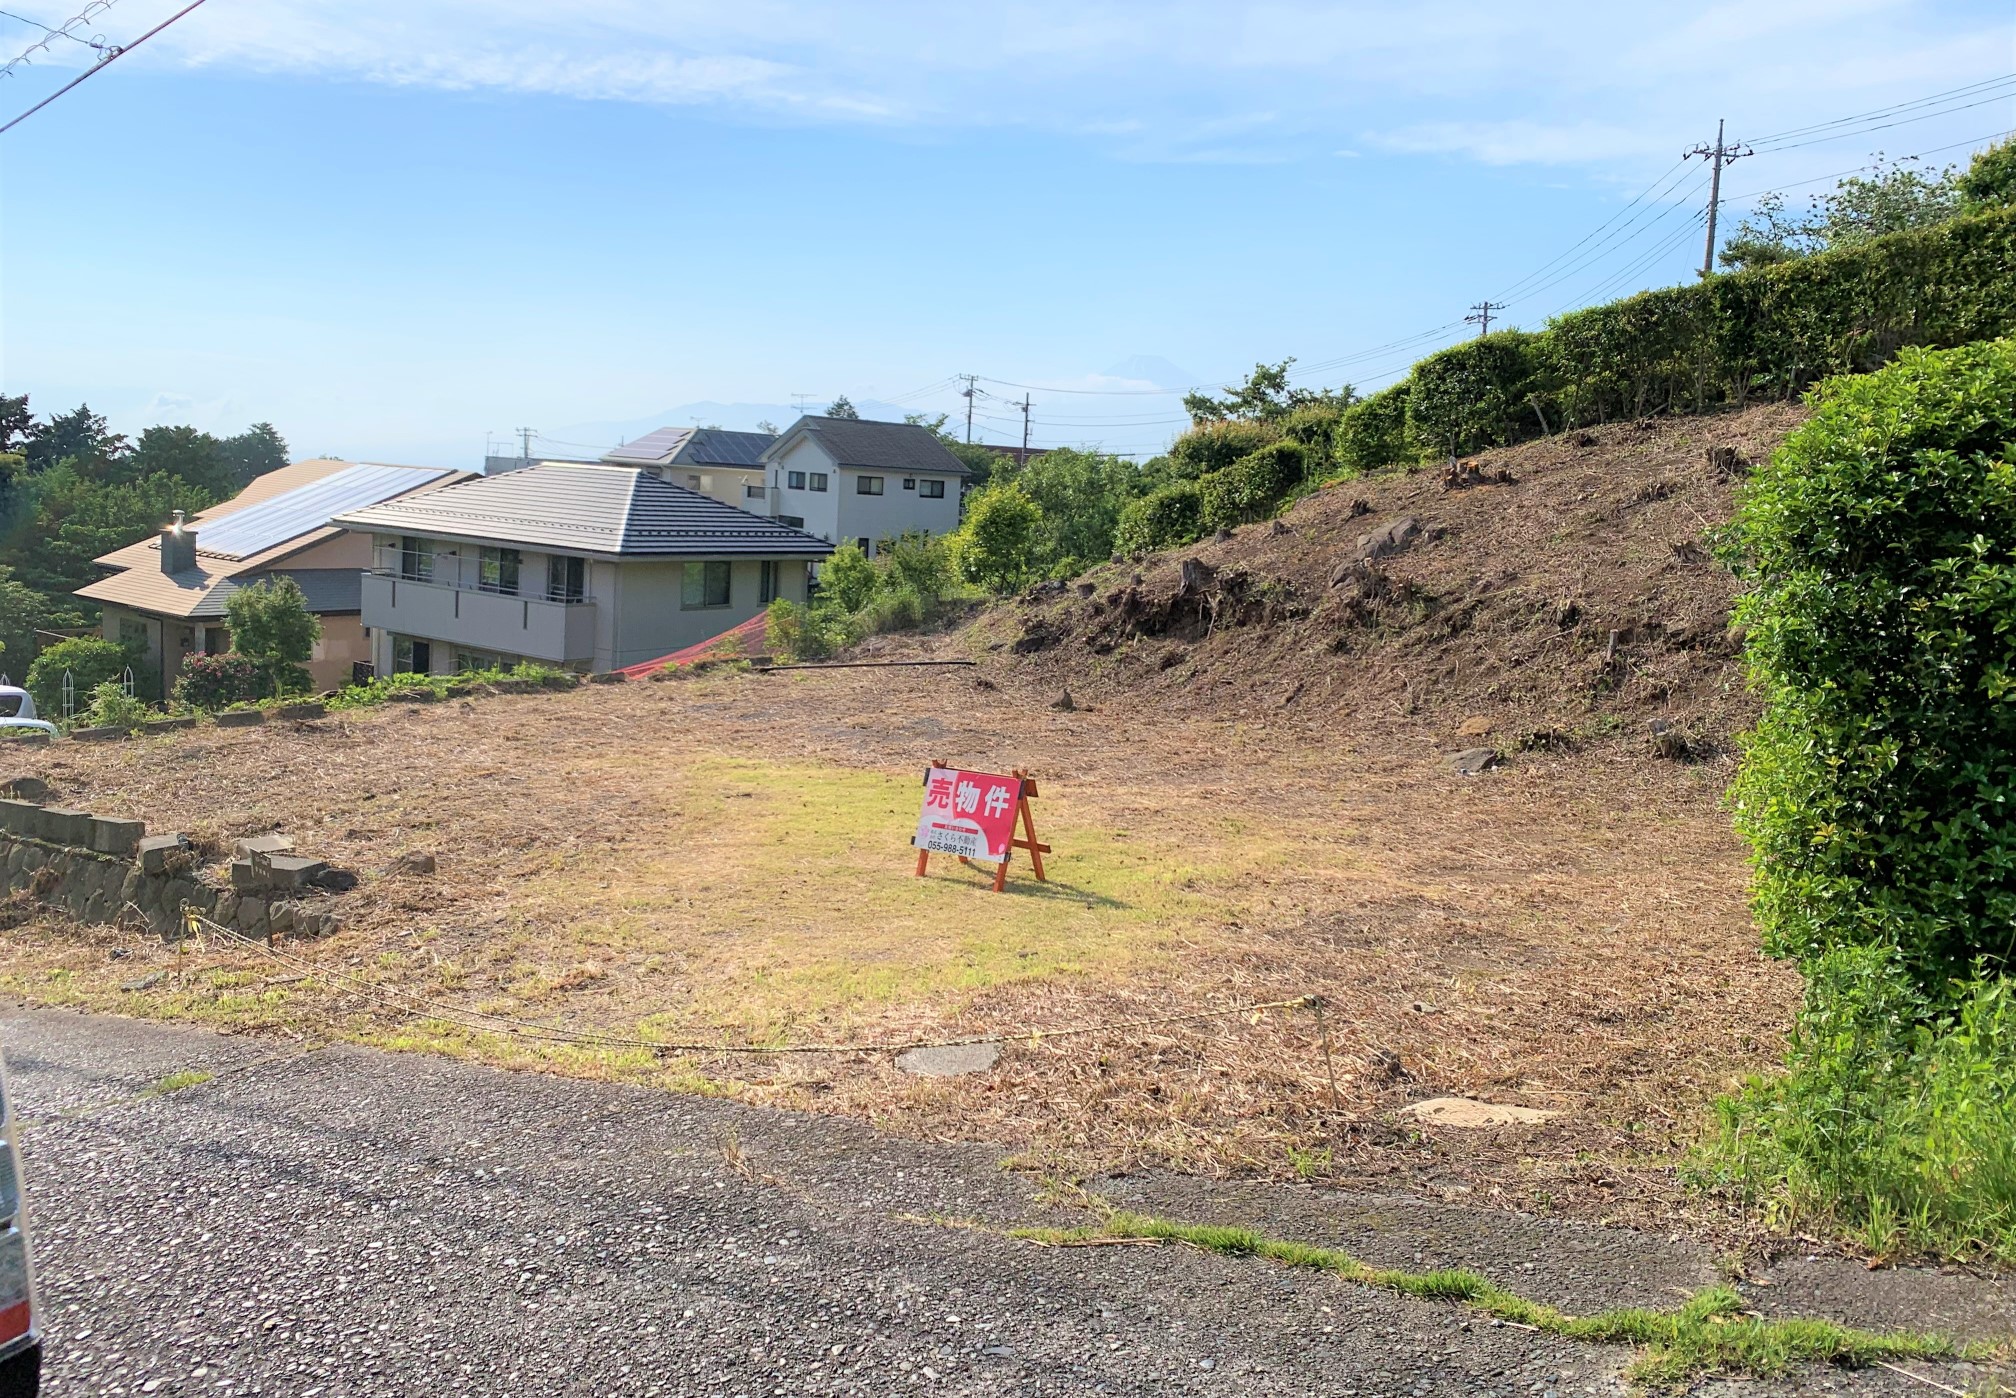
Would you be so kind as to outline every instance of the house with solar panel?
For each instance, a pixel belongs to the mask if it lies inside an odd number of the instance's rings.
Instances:
[[[660,479],[754,513],[769,514],[763,451],[776,439],[769,433],[694,427],[666,427],[612,449],[600,458],[603,464],[648,471]]]
[[[373,558],[362,580],[362,613],[377,673],[449,673],[531,660],[594,673],[622,669],[706,641],[754,617],[777,598],[805,602],[809,568],[832,553],[830,543],[661,477],[655,470],[609,464],[541,464],[339,514],[334,524],[373,537]]]
[[[962,491],[970,473],[931,429],[918,424],[804,415],[766,446],[759,458],[768,474],[769,513],[780,521],[835,543],[852,542],[872,558],[883,542],[913,531],[935,536],[951,533],[959,525]]]
[[[323,628],[307,669],[318,690],[350,683],[358,666],[370,663],[370,646],[361,618],[361,577],[371,561],[372,538],[331,524],[337,513],[422,493],[469,477],[455,470],[317,459],[294,464],[255,478],[237,497],[169,525],[160,534],[100,557],[95,563],[108,574],[77,592],[101,606],[103,636],[142,652],[165,696],[190,656],[230,650],[226,605],[232,593],[266,579],[287,576],[299,585]]]

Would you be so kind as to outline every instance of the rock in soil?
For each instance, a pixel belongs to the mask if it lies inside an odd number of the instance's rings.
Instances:
[[[1000,1045],[996,1043],[973,1044],[912,1049],[898,1056],[896,1066],[903,1071],[923,1076],[953,1076],[986,1071],[995,1065],[1000,1055]]]
[[[1494,749],[1481,747],[1462,751],[1452,755],[1449,760],[1451,768],[1457,773],[1463,775],[1477,775],[1501,765],[1503,760]]]
[[[1480,1128],[1500,1126],[1537,1124],[1556,1116],[1557,1112],[1506,1104],[1499,1104],[1458,1097],[1446,1097],[1426,1100],[1401,1109],[1403,1114],[1429,1124],[1457,1128]]]

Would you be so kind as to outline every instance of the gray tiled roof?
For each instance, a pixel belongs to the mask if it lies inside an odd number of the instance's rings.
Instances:
[[[192,620],[214,620],[226,617],[228,600],[240,590],[280,576],[291,577],[302,589],[310,613],[325,615],[361,612],[362,569],[285,569],[235,575],[212,584],[185,615]]]
[[[716,428],[665,427],[612,449],[600,459],[616,465],[662,465],[676,460],[680,464],[718,465],[747,468],[760,467],[763,452],[775,438],[770,433],[734,431]]]
[[[729,506],[636,469],[578,465],[544,464],[501,476],[476,479],[347,514],[335,522],[347,528],[492,541],[568,551],[627,556],[670,556],[825,557],[833,547],[806,533]]]
[[[801,428],[815,435],[840,466],[903,472],[924,472],[968,476],[967,468],[944,445],[931,430],[921,425],[806,415],[776,440],[785,441]]]

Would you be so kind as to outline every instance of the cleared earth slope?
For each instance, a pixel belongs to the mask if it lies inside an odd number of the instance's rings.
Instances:
[[[1100,568],[1070,587],[1046,589],[975,619],[965,640],[1017,678],[1069,689],[1075,701],[1249,719],[1449,731],[1483,718],[1502,745],[1550,746],[1635,731],[1660,718],[1712,750],[1751,715],[1727,618],[1737,582],[1712,556],[1712,531],[1728,519],[1734,482],[1802,420],[1798,406],[1770,405],[1731,415],[1617,424],[1466,458],[1454,472],[1437,469],[1339,484],[1303,499],[1276,521],[1247,526],[1214,541]]]

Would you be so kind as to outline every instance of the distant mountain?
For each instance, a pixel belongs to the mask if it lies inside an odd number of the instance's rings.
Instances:
[[[625,420],[579,423],[541,433],[535,441],[542,450],[557,453],[562,449],[603,451],[665,426],[713,426],[732,430],[755,431],[764,420],[782,428],[796,420],[801,411],[790,404],[736,402],[732,403],[706,400],[681,404],[648,416]],[[905,409],[871,399],[861,399],[855,405],[862,417],[901,422]],[[807,403],[807,411],[823,411],[825,403]]]

